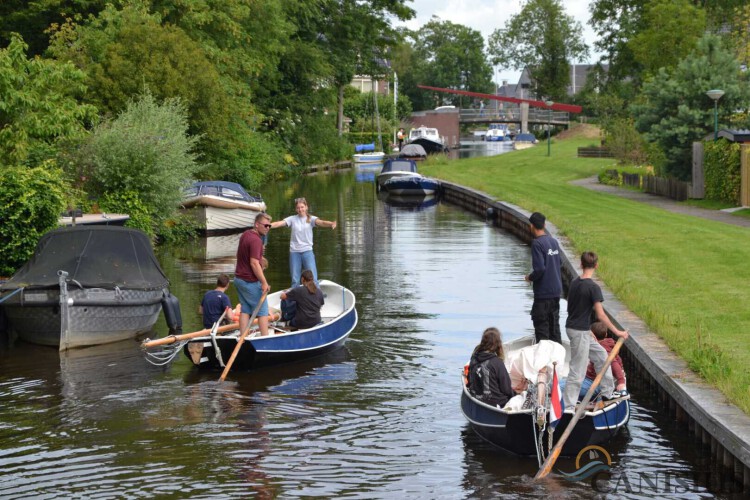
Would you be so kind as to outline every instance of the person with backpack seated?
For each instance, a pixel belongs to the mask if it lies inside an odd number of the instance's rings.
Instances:
[[[300,329],[311,328],[321,323],[321,316],[320,311],[324,303],[324,297],[322,292],[315,283],[313,274],[311,270],[306,270],[301,273],[301,285],[292,288],[284,292],[280,296],[282,300],[288,302],[293,300],[296,310],[291,318],[285,312],[285,319],[288,319],[290,326]]]
[[[484,331],[479,345],[475,348],[470,361],[468,378],[469,384],[469,390],[474,397],[489,405],[503,408],[510,398],[514,396],[515,392],[511,385],[511,380],[504,363],[504,351],[500,333],[497,328],[491,327]]]

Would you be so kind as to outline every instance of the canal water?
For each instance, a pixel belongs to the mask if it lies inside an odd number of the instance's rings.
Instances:
[[[507,340],[532,332],[529,316],[533,293],[522,277],[530,268],[529,246],[455,207],[428,198],[419,203],[378,195],[373,184],[374,168],[364,168],[270,184],[262,190],[275,220],[293,213],[293,198],[306,196],[313,214],[338,222],[337,230],[315,229],[315,250],[320,277],[342,283],[356,293],[359,322],[345,348],[325,357],[251,373],[233,373],[224,384],[217,381],[219,373],[198,373],[182,355],[165,368],[147,364],[136,341],[67,352],[20,343],[7,343],[0,351],[0,498],[120,497],[199,498],[246,497],[463,498],[553,497],[558,498],[726,498],[731,495],[710,493],[722,488],[703,453],[658,411],[655,399],[647,394],[634,394],[630,426],[605,447],[612,458],[611,471],[592,481],[570,482],[558,475],[538,485],[531,480],[538,468],[536,459],[508,456],[481,441],[469,428],[459,408],[460,372],[485,327],[498,326]],[[233,271],[237,235],[196,240],[187,245],[159,248],[158,256],[181,303],[186,332],[201,328],[196,306],[220,273]],[[289,286],[287,229],[273,229],[267,249],[269,281],[274,291]],[[575,472],[575,460],[560,459],[554,471]],[[160,319],[157,335],[165,334],[165,323]],[[230,287],[232,302],[237,303],[236,291]]]

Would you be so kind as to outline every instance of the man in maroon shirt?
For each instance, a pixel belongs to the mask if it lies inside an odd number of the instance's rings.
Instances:
[[[256,216],[253,229],[244,232],[240,239],[237,252],[237,261],[235,271],[235,284],[242,307],[240,318],[240,331],[246,331],[252,313],[259,302],[264,292],[270,292],[270,286],[265,278],[261,261],[263,257],[263,238],[268,232],[271,226],[271,217],[265,213],[261,213]],[[263,303],[260,307],[257,316],[260,332],[262,336],[268,335],[268,301],[264,299]]]

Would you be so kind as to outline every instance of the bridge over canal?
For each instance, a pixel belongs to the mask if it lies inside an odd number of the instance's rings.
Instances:
[[[458,118],[459,124],[469,124],[486,125],[493,123],[515,124],[519,127],[522,133],[529,132],[529,125],[547,125],[569,127],[571,114],[577,114],[582,112],[581,106],[553,102],[549,102],[500,96],[489,94],[419,85],[418,87],[426,90],[467,96],[477,98],[503,102],[502,106],[492,106],[480,109],[468,108],[462,108],[458,110]]]

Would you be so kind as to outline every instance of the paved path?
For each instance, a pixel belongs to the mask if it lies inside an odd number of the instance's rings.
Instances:
[[[729,213],[718,210],[707,209],[691,206],[660,196],[629,189],[599,183],[597,176],[573,181],[570,184],[581,186],[596,191],[614,195],[655,206],[671,212],[693,216],[737,226],[750,228],[750,218],[732,215]]]

